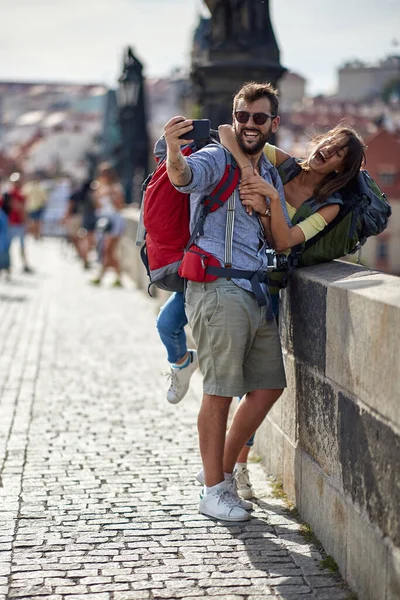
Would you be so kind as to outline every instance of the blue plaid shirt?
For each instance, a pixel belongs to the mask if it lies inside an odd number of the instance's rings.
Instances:
[[[267,261],[266,250],[269,246],[260,220],[256,214],[248,215],[237,194],[235,206],[235,216],[233,236],[232,263],[232,268],[254,271],[265,271],[267,267]],[[192,233],[201,211],[201,200],[213,191],[223,176],[226,164],[225,152],[221,145],[211,144],[186,158],[192,172],[192,180],[188,185],[180,187],[176,186],[179,191],[190,194],[190,229]],[[225,233],[228,201],[223,206],[208,215],[204,224],[204,235],[196,239],[195,243],[201,248],[211,253],[224,265],[225,243]],[[259,162],[260,175],[278,190],[282,207],[287,223],[291,226],[286,207],[282,183],[276,169],[263,154]],[[238,286],[248,291],[252,291],[250,281],[245,279],[232,279]],[[267,289],[263,285],[264,293]]]

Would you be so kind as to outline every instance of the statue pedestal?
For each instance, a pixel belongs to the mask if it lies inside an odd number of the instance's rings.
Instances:
[[[199,103],[202,107],[202,117],[211,119],[212,128],[217,128],[220,123],[228,123],[232,121],[232,99],[245,82],[254,81],[262,83],[269,82],[276,86],[278,81],[286,70],[279,63],[272,60],[267,60],[262,57],[258,60],[251,56],[241,53],[235,50],[228,57],[226,52],[210,52],[210,61],[204,62],[195,66],[192,72],[192,78],[194,82]]]
[[[280,65],[279,50],[273,31],[269,10],[269,0],[256,1],[252,0],[204,0],[211,13],[211,19],[201,19],[195,37],[192,59],[192,75],[198,103],[202,108],[203,118],[210,118],[214,128],[225,122],[232,122],[232,99],[245,82],[255,81],[261,83],[270,82],[275,86],[286,69]]]

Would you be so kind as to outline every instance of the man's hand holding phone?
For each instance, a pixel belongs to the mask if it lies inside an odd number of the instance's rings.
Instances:
[[[180,147],[189,143],[194,140],[182,139],[181,136],[189,133],[193,129],[192,120],[190,119],[186,119],[182,116],[176,116],[169,120],[164,129],[164,136],[170,153],[174,155],[180,153]]]

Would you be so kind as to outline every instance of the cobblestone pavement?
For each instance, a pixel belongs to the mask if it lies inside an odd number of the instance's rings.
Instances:
[[[197,444],[196,418],[199,404],[199,388],[193,389],[179,406],[170,406],[164,398],[165,380],[162,373],[168,366],[154,326],[155,312],[151,299],[130,287],[122,289],[89,286],[88,276],[60,242],[47,240],[29,246],[35,275],[15,275],[11,284],[0,281],[0,600],[19,599],[77,600],[202,599],[214,596],[228,600],[302,599],[345,600],[351,591],[329,571],[320,569],[321,553],[299,533],[299,525],[287,511],[284,500],[272,498],[270,484],[260,464],[251,463],[251,475],[258,498],[251,522],[227,525],[207,519],[197,512],[199,488],[193,477],[201,466]]]

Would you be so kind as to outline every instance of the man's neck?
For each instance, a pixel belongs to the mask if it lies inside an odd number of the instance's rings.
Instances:
[[[260,159],[260,158],[263,153],[262,149],[259,153],[250,155],[246,153],[249,160],[254,168],[256,168]]]

